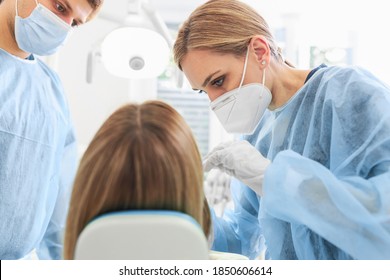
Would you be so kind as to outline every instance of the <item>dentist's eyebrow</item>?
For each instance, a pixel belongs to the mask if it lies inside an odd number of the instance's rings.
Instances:
[[[71,12],[72,14],[73,12],[73,8],[68,1],[69,0],[63,0],[63,5],[67,6],[65,8]],[[85,24],[86,22],[87,21],[80,18],[76,18],[74,19],[77,23],[81,24]]]
[[[73,8],[72,7],[68,1],[69,0],[63,0],[63,3],[60,3],[64,5],[66,9],[70,11],[72,13],[73,12]]]
[[[221,71],[222,70],[217,70],[217,71],[209,75],[204,81],[202,85],[203,88],[208,84],[214,75]]]

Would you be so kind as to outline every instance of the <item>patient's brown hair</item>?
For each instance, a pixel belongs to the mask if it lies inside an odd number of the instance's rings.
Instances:
[[[119,109],[111,115],[97,132],[81,160],[74,185],[67,222],[64,246],[64,259],[73,259],[76,242],[79,235],[89,221],[95,217],[104,213],[115,211],[137,209],[151,209],[179,211],[190,215],[201,224],[207,237],[210,230],[210,214],[203,190],[203,175],[201,159],[196,143],[190,128],[178,112],[166,103],[159,101],[150,101],[139,105],[133,104],[127,105]]]

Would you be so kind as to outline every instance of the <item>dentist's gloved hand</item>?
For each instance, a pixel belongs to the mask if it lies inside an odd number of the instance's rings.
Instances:
[[[203,167],[205,171],[209,171],[214,168],[217,168],[236,178],[248,186],[259,195],[262,196],[262,188],[265,170],[271,162],[260,154],[258,150],[248,142],[244,140],[234,141],[221,143],[210,152],[203,160]]]

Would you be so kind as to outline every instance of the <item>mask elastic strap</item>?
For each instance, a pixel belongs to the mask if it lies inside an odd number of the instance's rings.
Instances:
[[[264,70],[266,70],[265,67],[263,70],[263,74],[262,85],[265,86],[265,75],[266,71]]]
[[[242,85],[245,77],[247,65],[249,52],[249,46],[248,46],[245,60],[244,65],[243,73],[242,76],[239,86],[240,89]]]

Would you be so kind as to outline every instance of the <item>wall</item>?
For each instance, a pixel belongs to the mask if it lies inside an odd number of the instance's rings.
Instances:
[[[293,60],[299,60],[298,67],[307,68],[307,47],[312,44],[335,45],[346,41],[354,44],[354,63],[370,70],[390,85],[390,41],[387,30],[390,22],[385,5],[386,1],[376,0],[367,1],[337,0],[319,1],[299,0],[295,1],[285,0],[247,0],[246,2],[259,10],[274,30],[285,28],[288,32],[285,45],[289,58]],[[92,84],[86,83],[86,65],[88,52],[92,49],[93,45],[103,38],[111,30],[118,26],[115,23],[105,20],[104,16],[120,20],[126,15],[126,0],[105,1],[101,16],[75,31],[67,44],[53,61],[62,79],[69,100],[79,142],[83,145],[87,145],[102,122],[117,108],[135,97],[128,80],[114,77],[109,74],[98,61]],[[164,20],[170,24],[177,24],[186,18],[193,8],[206,1],[198,0],[162,0],[149,1],[155,5]],[[140,92],[145,91],[149,92],[155,88],[154,81],[148,81],[143,85],[138,83],[135,87]],[[219,136],[215,138],[211,135],[212,143],[218,143],[224,136]],[[351,42],[347,37],[350,31],[354,32],[355,36]]]
[[[58,55],[58,72],[62,79],[69,101],[77,133],[78,139],[81,145],[87,145],[104,120],[117,108],[129,100],[129,81],[125,79],[115,77],[111,75],[106,71],[101,62],[96,61],[96,67],[94,67],[93,83],[89,84],[86,82],[87,64],[87,56],[94,43],[102,39],[110,30],[117,26],[104,20],[97,19],[74,31],[68,43]]]

